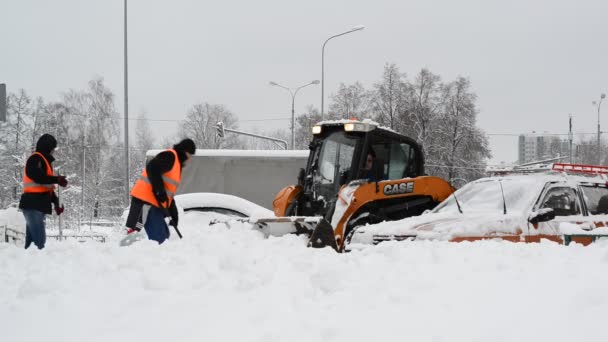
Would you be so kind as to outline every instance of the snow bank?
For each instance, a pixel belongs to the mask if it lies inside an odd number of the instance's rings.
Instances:
[[[191,221],[182,223],[183,240],[173,239],[160,246],[146,240],[127,248],[119,248],[116,243],[49,242],[45,250],[24,250],[9,244],[0,244],[0,316],[2,339],[6,341],[239,341],[534,341],[608,341],[608,331],[602,328],[608,307],[608,272],[608,243],[602,242],[584,248],[576,244],[566,247],[552,243],[518,244],[503,242],[453,243],[420,241],[402,243],[390,242],[340,256],[328,248],[319,250],[304,248],[305,238],[294,236],[265,239],[257,232],[234,223],[229,230],[219,225],[207,226]]]
[[[13,229],[18,231],[25,232],[25,220],[23,214],[16,208],[0,209],[0,227],[6,226]]]

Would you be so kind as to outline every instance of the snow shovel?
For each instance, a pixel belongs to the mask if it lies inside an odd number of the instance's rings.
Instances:
[[[181,240],[183,237],[177,226],[177,225],[173,220],[171,218],[168,224],[174,227],[174,229]],[[171,216],[168,210],[168,209],[161,205],[161,209],[166,218],[168,217],[170,218]]]
[[[119,246],[123,247],[128,246],[136,242],[144,239],[147,237],[146,232],[142,229],[139,231],[137,231],[129,234],[122,238],[119,244]]]

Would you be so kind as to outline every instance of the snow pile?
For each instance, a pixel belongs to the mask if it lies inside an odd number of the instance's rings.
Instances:
[[[18,231],[25,232],[25,225],[26,227],[25,219],[22,213],[16,208],[11,207],[6,209],[0,209],[0,228],[6,226],[10,228]]]
[[[184,217],[182,241],[174,238],[160,246],[148,240],[121,249],[114,243],[49,242],[45,251],[27,250],[8,244],[0,244],[0,320],[2,324],[2,339],[8,341],[262,341],[484,341],[574,341],[584,337],[585,341],[607,341],[608,333],[603,327],[603,317],[608,308],[608,272],[608,243],[602,241],[584,248],[576,244],[567,247],[551,243],[523,244],[489,241],[474,243],[455,243],[419,241],[401,243],[389,242],[340,256],[328,248],[318,250],[304,248],[305,238],[292,235],[281,238],[265,239],[247,226],[235,224],[228,229],[222,225],[206,226],[189,221]]]

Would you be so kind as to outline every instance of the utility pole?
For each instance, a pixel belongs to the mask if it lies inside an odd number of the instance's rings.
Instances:
[[[84,219],[85,209],[85,196],[86,174],[86,126],[83,131],[82,154],[82,174],[81,197],[81,212],[79,216],[79,232],[82,225]]]
[[[325,120],[324,119],[324,63],[325,47],[328,42],[332,39],[338,37],[357,31],[363,30],[366,27],[362,25],[359,25],[352,28],[352,29],[330,37],[326,40],[325,41],[322,47],[322,63],[321,86],[321,121]]]
[[[127,0],[124,0],[124,133],[125,155],[125,200],[124,204],[126,207],[129,203],[130,184],[129,159],[129,138],[128,134],[129,130],[128,125],[128,65],[127,42]]]
[[[569,141],[569,157],[570,155],[569,161],[571,165],[573,162],[573,138],[572,125],[573,115],[571,114],[569,114],[569,135],[568,133]]]
[[[291,88],[286,87],[272,81],[268,83],[272,86],[277,86],[281,88],[286,89],[290,94],[292,98],[291,113],[291,150],[295,149],[295,97],[298,91],[303,88],[310,85],[316,85],[320,83],[318,80],[314,80],[309,83],[301,86],[295,89],[295,91]]]
[[[6,90],[6,84],[0,84],[0,122],[4,122],[6,121],[7,111]]]

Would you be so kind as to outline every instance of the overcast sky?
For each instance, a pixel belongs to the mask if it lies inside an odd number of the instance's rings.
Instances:
[[[386,0],[362,1],[322,0],[290,1],[286,0],[228,1],[173,0],[169,1],[129,0],[129,109],[132,118],[145,109],[150,119],[181,119],[194,103],[203,102],[225,105],[239,117],[242,129],[288,128],[292,99],[285,90],[267,85],[271,80],[292,88],[321,78],[321,47],[326,38],[357,25],[365,25],[366,29],[334,39],[326,45],[325,68],[326,104],[341,82],[349,84],[359,80],[367,88],[379,81],[385,62],[396,63],[409,77],[425,67],[448,81],[460,76],[469,77],[478,96],[479,126],[489,134],[516,134],[542,130],[554,133],[567,133],[568,114],[573,112],[575,132],[596,132],[597,112],[591,103],[608,90],[608,0],[501,0]],[[51,100],[59,99],[60,93],[71,88],[83,89],[91,78],[101,76],[117,96],[117,110],[123,112],[123,0],[0,0],[0,30],[2,37],[0,53],[0,83],[6,83],[9,92],[22,88],[32,95]],[[517,160],[517,137],[489,135],[495,162]],[[321,85],[302,89],[296,99],[296,115],[310,105],[321,107]],[[174,133],[177,124],[173,122],[152,122],[155,134]],[[601,124],[608,132],[608,106],[606,102]],[[267,121],[245,121],[261,119],[288,119]]]

